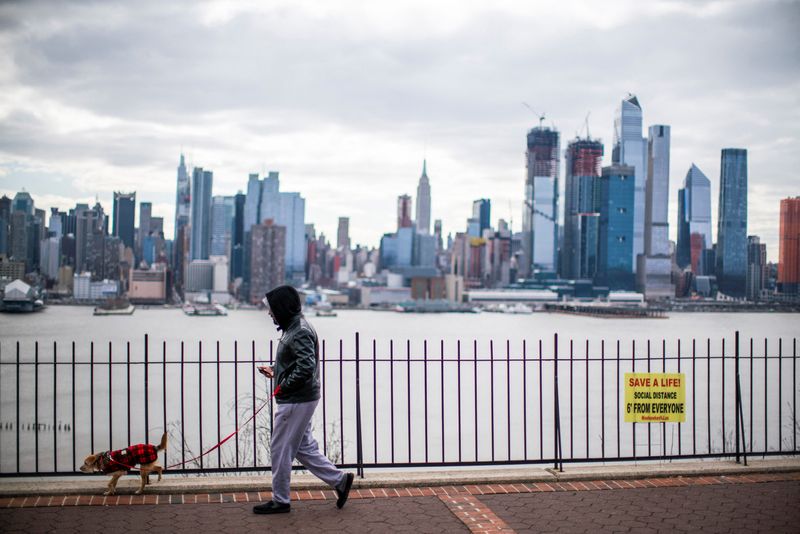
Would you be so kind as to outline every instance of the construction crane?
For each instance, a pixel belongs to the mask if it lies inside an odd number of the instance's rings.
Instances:
[[[522,102],[522,104],[537,116],[539,120],[539,126],[541,129],[544,119],[545,121],[545,115],[544,113],[540,113],[536,111],[529,105],[525,102]]]
[[[589,111],[586,115],[584,121],[584,123],[580,130],[579,129],[576,133],[576,138],[580,139],[581,138],[581,134],[584,130],[585,128],[586,134],[586,139],[591,139],[588,120],[591,113],[591,111]]]
[[[590,139],[591,137],[590,135],[589,124],[588,120],[591,113],[591,111],[588,111],[585,118],[585,124],[587,139]]]

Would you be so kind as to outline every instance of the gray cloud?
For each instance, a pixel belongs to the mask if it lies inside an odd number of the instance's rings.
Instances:
[[[524,181],[524,134],[537,120],[520,102],[545,112],[562,133],[562,148],[582,127],[588,110],[592,135],[602,137],[609,157],[613,114],[618,101],[630,90],[641,97],[647,124],[664,123],[673,125],[672,197],[690,164],[697,161],[717,186],[720,148],[739,145],[750,149],[751,231],[776,244],[777,218],[771,223],[779,197],[798,193],[793,169],[799,168],[800,70],[800,3],[787,1],[682,3],[669,2],[565,3],[562,11],[543,4],[517,11],[505,4],[438,11],[420,5],[384,17],[369,5],[355,3],[345,8],[308,9],[300,3],[277,4],[210,16],[216,4],[171,3],[41,2],[4,4],[0,9],[0,61],[11,66],[0,79],[0,143],[0,163],[21,162],[64,169],[87,187],[135,186],[167,203],[179,149],[187,149],[196,164],[214,169],[217,188],[227,194],[244,187],[247,171],[280,168],[284,183],[298,188],[309,201],[308,217],[334,235],[336,216],[357,213],[374,220],[360,228],[355,216],[352,228],[359,241],[375,243],[382,230],[392,230],[395,195],[414,192],[422,156],[429,155],[436,218],[443,218],[447,229],[460,231],[475,196],[495,197],[495,214],[505,216],[508,198],[519,211]],[[44,184],[30,184],[33,196]]]

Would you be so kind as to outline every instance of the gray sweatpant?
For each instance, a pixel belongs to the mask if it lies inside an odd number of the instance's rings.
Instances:
[[[296,457],[304,467],[334,489],[342,483],[346,473],[336,468],[320,451],[318,444],[311,433],[311,420],[319,400],[302,403],[278,404],[274,419],[271,441],[272,485],[273,501],[280,503],[290,503],[290,481],[293,461]]]

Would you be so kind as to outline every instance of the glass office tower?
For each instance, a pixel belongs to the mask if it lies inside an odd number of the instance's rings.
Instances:
[[[728,295],[741,297],[745,295],[746,285],[747,253],[747,150],[730,148],[721,150],[721,164],[716,263],[717,263],[716,274],[720,291]]]
[[[190,260],[201,259],[208,259],[210,253],[211,237],[211,196],[213,181],[213,173],[197,167],[193,169],[191,194],[191,217]]]
[[[611,289],[632,290],[635,284],[633,255],[634,227],[635,170],[632,166],[618,165],[603,168],[601,179],[596,181],[595,196],[595,210],[600,213],[598,235],[598,250],[596,284],[607,286]]]
[[[713,275],[714,265],[704,265],[702,259],[705,251],[712,249],[713,245],[711,229],[711,182],[706,176],[696,165],[692,164],[678,193],[678,232],[676,256],[677,264],[682,268],[690,266],[693,273],[697,275]]]

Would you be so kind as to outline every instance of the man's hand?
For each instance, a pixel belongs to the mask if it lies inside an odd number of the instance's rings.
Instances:
[[[274,368],[271,366],[259,366],[257,368],[260,373],[266,377],[270,379],[274,377]]]

